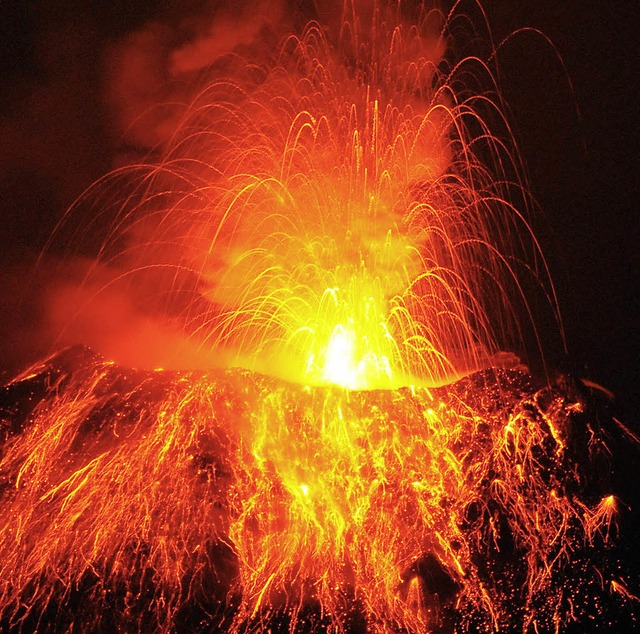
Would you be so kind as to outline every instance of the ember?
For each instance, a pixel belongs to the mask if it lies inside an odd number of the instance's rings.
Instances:
[[[616,536],[617,500],[611,493],[595,500],[590,480],[605,477],[598,466],[613,428],[597,425],[585,415],[585,399],[562,385],[535,390],[527,374],[519,370],[485,370],[442,388],[354,391],[336,387],[304,387],[241,369],[204,373],[127,371],[81,348],[55,356],[4,388],[1,533],[2,624],[17,631],[87,629],[94,631],[134,630],[331,631],[550,631],[594,620],[630,618],[611,594],[630,604],[634,599],[618,561],[608,550]]]

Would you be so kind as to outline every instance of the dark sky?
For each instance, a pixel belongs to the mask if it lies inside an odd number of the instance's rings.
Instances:
[[[548,51],[547,44],[526,34],[516,35],[505,48],[502,64],[504,88],[520,132],[520,145],[529,169],[531,187],[541,206],[545,228],[541,235],[559,292],[573,370],[614,390],[628,419],[640,422],[640,163],[638,156],[639,77],[637,34],[640,27],[640,4],[626,1],[603,2],[574,0],[522,2],[493,0],[485,5],[497,39],[524,25],[541,30],[554,44],[565,68]],[[575,92],[573,97],[567,85],[567,75]]]
[[[639,148],[637,34],[640,28],[637,2],[623,0],[606,2],[570,0],[487,0],[485,7],[496,43],[513,34],[499,52],[501,86],[510,108],[533,191],[542,210],[537,227],[557,285],[573,370],[613,390],[629,423],[640,415],[640,293]],[[120,0],[83,2],[79,0],[34,0],[4,5],[0,19],[0,203],[2,207],[0,271],[0,365],[11,370],[43,349],[29,325],[39,320],[29,303],[20,299],[28,285],[35,294],[46,279],[30,279],[26,272],[65,209],[85,188],[109,169],[122,149],[114,120],[114,105],[120,85],[132,90],[121,72],[121,84],[104,80],[118,63],[117,44],[155,17],[160,25],[189,24],[188,17],[209,14],[234,3]],[[168,28],[166,38],[179,40],[185,33]],[[138,89],[135,99],[161,98]],[[539,29],[553,42],[554,48],[543,37],[523,28]],[[564,363],[557,355],[551,362],[560,367]]]

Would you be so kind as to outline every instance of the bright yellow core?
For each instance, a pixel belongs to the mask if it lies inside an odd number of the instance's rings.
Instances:
[[[389,361],[387,357],[368,350],[367,341],[360,341],[353,328],[339,324],[334,329],[329,339],[322,369],[322,382],[337,385],[350,389],[364,389],[390,382],[391,378],[391,370]]]

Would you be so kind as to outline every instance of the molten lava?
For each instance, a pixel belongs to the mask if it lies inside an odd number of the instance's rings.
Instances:
[[[493,85],[489,66],[472,57],[455,63],[445,44],[453,38],[455,20],[425,7],[413,10],[382,2],[368,25],[349,18],[339,30],[310,21],[299,35],[286,34],[275,52],[261,41],[216,61],[203,74],[204,87],[182,114],[158,164],[123,168],[88,191],[63,221],[72,225],[83,212],[111,223],[97,258],[83,277],[80,291],[64,293],[64,305],[55,302],[57,318],[66,327],[61,342],[90,345],[119,362],[143,367],[184,367],[182,360],[161,353],[180,337],[192,356],[200,355],[199,366],[238,365],[304,384],[337,384],[354,389],[443,384],[486,365],[501,350],[522,349],[524,335],[535,335],[533,323],[518,316],[526,307],[523,285],[534,287],[554,312],[553,291],[539,249],[526,220],[528,202],[510,132],[500,112],[498,96],[486,91],[477,96],[463,86],[467,77]],[[78,339],[88,321],[103,321],[103,331],[110,330],[109,300],[116,306],[126,298],[146,320],[155,320],[167,333],[145,357],[135,358],[132,348],[94,337]]]
[[[406,631],[555,631],[570,623],[610,618],[603,609],[609,590],[622,598],[633,594],[625,577],[606,556],[606,546],[615,538],[618,500],[610,493],[592,502],[587,484],[611,434],[583,414],[584,401],[562,385],[535,391],[527,375],[516,369],[478,372],[447,387],[352,391],[337,387],[304,387],[244,370],[208,372],[127,371],[78,348],[55,356],[5,387],[3,399],[2,515],[0,519],[0,622],[13,631],[88,629],[95,631]]]
[[[0,471],[0,624],[13,631],[397,631],[556,631],[599,614],[605,586],[627,602],[635,596],[625,576],[591,557],[615,539],[618,501],[608,490],[594,500],[585,489],[588,470],[605,445],[606,433],[584,415],[585,399],[560,386],[535,389],[523,367],[496,368],[500,349],[521,349],[527,334],[536,333],[523,289],[535,285],[556,315],[552,283],[526,218],[528,204],[517,157],[489,63],[475,56],[456,61],[447,46],[456,34],[456,15],[380,1],[365,25],[355,14],[332,26],[310,21],[299,34],[286,33],[273,53],[271,39],[241,45],[202,72],[203,88],[186,110],[156,164],[124,168],[93,187],[69,214],[66,222],[89,205],[112,224],[79,290],[65,294],[66,342],[101,312],[104,298],[133,298],[140,312],[217,369],[205,371],[131,370],[84,350],[68,350],[31,369],[4,387]],[[164,342],[158,339],[154,359],[162,359]]]

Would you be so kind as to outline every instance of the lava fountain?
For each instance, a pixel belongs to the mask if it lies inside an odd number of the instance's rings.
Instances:
[[[347,1],[339,23],[311,21],[302,29],[237,46],[202,72],[202,87],[152,164],[122,168],[90,188],[62,223],[90,207],[92,222],[76,226],[77,241],[106,223],[108,232],[80,287],[63,296],[71,332],[125,291],[145,315],[161,320],[172,344],[211,369],[129,370],[85,349],[69,349],[28,370],[4,387],[1,463],[0,616],[7,629],[163,631],[554,631],[600,612],[603,591],[634,601],[626,579],[589,558],[615,539],[618,499],[608,491],[594,498],[587,492],[588,468],[605,450],[603,426],[585,418],[585,399],[567,386],[535,389],[526,371],[505,350],[520,350],[535,328],[524,288],[536,288],[557,316],[553,288],[527,217],[530,206],[518,158],[488,57],[455,58],[450,49],[465,20],[433,9],[381,2],[361,14]]]

